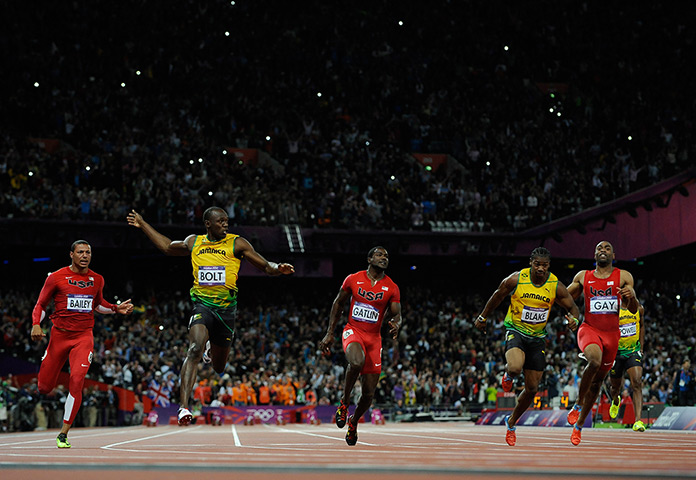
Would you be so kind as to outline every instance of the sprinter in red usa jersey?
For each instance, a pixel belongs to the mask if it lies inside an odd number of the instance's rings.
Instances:
[[[53,325],[48,346],[42,360],[38,376],[38,386],[40,394],[48,394],[55,388],[60,372],[67,359],[70,366],[69,392],[65,405],[63,424],[57,439],[57,448],[70,448],[67,435],[81,404],[83,384],[92,360],[94,316],[94,311],[104,314],[130,314],[134,308],[129,299],[116,306],[103,299],[104,278],[89,268],[91,257],[91,247],[85,240],[77,240],[72,244],[70,254],[72,261],[71,265],[51,273],[46,280],[33,311],[31,337],[33,341],[39,341],[46,336],[40,325],[46,314],[46,310],[52,299],[55,307],[50,317]]]
[[[634,288],[634,279],[630,272],[614,267],[615,254],[612,244],[607,241],[602,241],[597,244],[594,255],[596,266],[595,270],[583,270],[577,273],[567,289],[574,300],[584,295],[585,304],[584,321],[578,329],[577,335],[578,345],[587,361],[581,380],[576,403],[568,414],[568,423],[574,426],[571,436],[571,444],[576,445],[580,444],[582,427],[599,394],[602,383],[613,365],[617,353],[620,336],[619,321],[619,312],[623,305],[633,314],[639,310]]]
[[[344,281],[332,305],[327,333],[319,343],[319,347],[327,356],[334,339],[334,330],[342,316],[346,303],[350,299],[348,321],[343,330],[342,337],[343,348],[348,362],[342,399],[335,416],[336,425],[341,429],[348,422],[346,441],[351,446],[357,444],[357,423],[371,405],[381,370],[381,328],[384,320],[388,319],[390,334],[396,339],[402,322],[399,287],[384,273],[389,263],[389,254],[383,246],[372,247],[368,254],[368,269],[349,275]],[[355,383],[361,374],[362,394],[352,416],[346,420],[351,394]]]

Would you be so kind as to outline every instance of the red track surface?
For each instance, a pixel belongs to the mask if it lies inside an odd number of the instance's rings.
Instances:
[[[434,480],[454,478],[517,479],[521,476],[556,480],[583,476],[593,478],[696,478],[696,433],[649,431],[641,433],[628,430],[584,429],[582,442],[577,448],[570,444],[570,428],[517,427],[517,446],[511,448],[504,442],[504,427],[477,426],[467,423],[418,423],[414,424],[360,425],[358,446],[348,447],[344,440],[345,430],[338,430],[333,424],[313,425],[198,426],[180,427],[175,426],[75,429],[70,433],[71,449],[57,449],[54,441],[58,431],[0,434],[0,477],[4,479],[102,480],[177,479],[203,478],[207,480],[230,479],[230,474],[243,475],[246,480],[277,479],[302,479],[377,478],[381,480],[427,478]]]

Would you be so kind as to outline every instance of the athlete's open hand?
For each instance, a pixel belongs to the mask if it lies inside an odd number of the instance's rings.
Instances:
[[[134,210],[132,210],[127,216],[127,220],[129,224],[129,225],[134,226],[138,228],[142,228],[144,221],[143,217],[138,213]]]
[[[295,272],[295,269],[293,265],[288,263],[279,263],[277,266],[278,272],[279,270],[281,274],[287,275],[291,274]]]
[[[31,339],[36,342],[40,341],[43,338],[45,338],[45,334],[41,328],[40,325],[37,324],[32,326],[31,335]]]

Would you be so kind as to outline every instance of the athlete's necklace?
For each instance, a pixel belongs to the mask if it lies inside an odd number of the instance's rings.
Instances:
[[[373,285],[377,283],[378,281],[378,279],[372,276],[370,273],[369,269],[365,271],[369,279],[372,281]]]

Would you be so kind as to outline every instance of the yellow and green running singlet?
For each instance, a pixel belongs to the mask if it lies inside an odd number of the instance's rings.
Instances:
[[[621,307],[619,315],[619,327],[621,335],[618,346],[618,353],[626,356],[631,353],[641,350],[640,340],[640,315],[638,310],[634,315],[627,308]]]
[[[227,309],[235,306],[237,301],[237,282],[241,261],[234,256],[234,242],[238,235],[228,234],[222,239],[214,242],[209,240],[206,235],[199,235],[195,237],[191,254],[194,282],[189,294],[193,302],[197,302],[213,308]]]
[[[531,280],[529,267],[520,271],[517,286],[511,296],[511,303],[505,318],[504,324],[506,328],[515,330],[527,336],[544,338],[547,334],[546,326],[551,308],[555,300],[558,280],[556,276],[550,272],[547,281],[541,285],[534,285]]]

